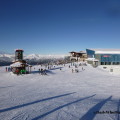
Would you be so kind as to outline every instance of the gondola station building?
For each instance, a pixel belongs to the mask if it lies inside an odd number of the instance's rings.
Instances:
[[[108,66],[115,65],[120,65],[120,49],[86,49],[87,56],[88,58],[87,59],[88,63],[92,64],[93,66],[97,66],[102,65],[106,66],[110,65]]]

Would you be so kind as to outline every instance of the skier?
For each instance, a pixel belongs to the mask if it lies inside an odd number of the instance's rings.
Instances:
[[[44,71],[44,75],[47,75],[46,70],[45,68]]]
[[[40,73],[40,68],[39,70],[39,75]]]
[[[20,72],[21,76],[23,74],[23,70],[21,68]]]
[[[8,71],[11,71],[11,69],[12,68],[8,67]]]
[[[75,69],[75,72],[78,73],[79,72],[78,69]]]
[[[86,70],[83,68],[82,66],[82,70]]]
[[[6,66],[6,71],[7,73],[8,69]]]
[[[41,67],[41,75],[43,75],[43,69]]]
[[[19,72],[20,72],[18,68],[16,71],[17,76],[18,74],[19,76]]]
[[[75,65],[75,68],[77,68],[77,65]]]
[[[74,72],[73,68],[72,70],[72,74]]]

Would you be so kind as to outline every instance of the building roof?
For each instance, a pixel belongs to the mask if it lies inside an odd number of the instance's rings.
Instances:
[[[74,51],[70,51],[72,52],[68,52],[71,53],[77,53]]]
[[[72,51],[68,53],[77,53],[80,54],[78,53],[85,54],[87,53],[84,51],[82,51],[78,52]]]
[[[88,49],[94,51],[95,51],[96,54],[120,54],[120,49]]]
[[[21,49],[17,49],[14,51],[23,51],[23,52],[25,51]]]
[[[120,51],[120,49],[91,49],[89,50],[100,51]]]
[[[86,54],[86,51],[82,51],[78,52],[81,53]]]
[[[85,60],[90,61],[100,61],[98,59],[92,58],[88,58]]]
[[[16,62],[10,65],[12,67],[22,67],[22,65],[29,66],[28,64],[24,63],[22,63],[18,61],[19,62]]]

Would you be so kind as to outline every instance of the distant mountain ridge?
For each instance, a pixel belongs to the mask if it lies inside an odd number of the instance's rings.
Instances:
[[[26,60],[31,63],[41,62],[39,63],[46,61],[46,63],[48,59],[49,61],[52,60],[63,59],[69,55],[45,55],[35,54],[31,54],[29,55],[24,55],[24,60]],[[12,63],[15,59],[15,55],[13,54],[9,54],[4,52],[0,52],[0,65],[6,64],[4,65]]]

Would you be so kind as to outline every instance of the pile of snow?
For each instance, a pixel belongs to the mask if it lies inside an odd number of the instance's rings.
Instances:
[[[22,65],[22,63],[20,62],[16,62],[10,65],[12,67],[21,67]]]

